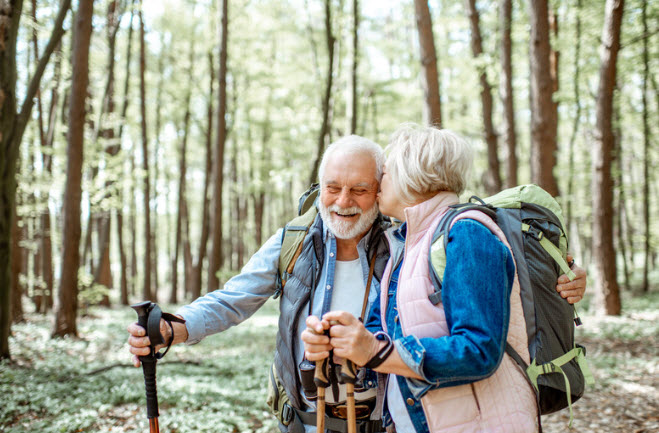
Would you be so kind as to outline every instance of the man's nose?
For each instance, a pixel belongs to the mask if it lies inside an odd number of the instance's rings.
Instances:
[[[349,189],[343,188],[337,199],[337,203],[340,207],[345,208],[350,207],[352,204],[352,197],[350,193]]]

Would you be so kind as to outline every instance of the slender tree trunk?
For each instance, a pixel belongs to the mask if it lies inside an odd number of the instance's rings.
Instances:
[[[140,29],[140,101],[141,123],[142,155],[143,174],[144,208],[144,240],[145,246],[144,269],[144,280],[143,295],[144,299],[156,302],[155,294],[152,290],[151,280],[152,274],[152,255],[150,201],[150,187],[149,158],[147,132],[146,109],[145,80],[146,61],[145,56],[145,32],[142,8],[143,8],[143,1],[141,0],[138,13]]]
[[[187,147],[188,133],[191,113],[190,110],[190,104],[193,81],[193,70],[195,56],[194,47],[194,38],[192,38],[190,44],[189,51],[190,55],[189,59],[188,82],[188,86],[184,103],[185,110],[183,122],[183,136],[181,140],[179,159],[179,174],[178,197],[178,203],[175,234],[176,239],[173,253],[172,266],[172,287],[170,297],[170,303],[174,304],[178,302],[178,256],[181,248],[182,230],[181,226],[184,216],[184,204],[186,200],[185,190],[186,192],[187,154]],[[184,281],[187,283],[189,275],[184,272]],[[185,217],[187,221],[187,211]]]
[[[131,212],[129,216],[129,220],[131,227],[131,258],[130,273],[131,271],[130,287],[128,283],[128,274],[127,259],[124,247],[123,228],[123,210],[122,206],[117,207],[116,212],[120,259],[122,262],[120,273],[122,304],[128,305],[129,292],[134,292],[136,277],[136,266],[135,235],[134,206],[134,195],[132,185],[130,191],[130,206]],[[130,68],[132,56],[133,30],[133,25],[135,0],[131,0],[129,25],[128,26],[128,41],[126,51],[125,80],[123,91],[123,102],[121,112],[121,121],[119,125],[117,136],[120,144],[123,134],[123,129],[125,122],[129,102],[130,76],[131,78]],[[123,191],[121,189],[119,203],[123,203]],[[135,171],[131,169],[131,174]]]
[[[322,108],[323,116],[320,130],[318,134],[317,149],[316,157],[313,164],[308,183],[311,184],[317,181],[318,177],[318,170],[321,158],[325,148],[326,137],[330,128],[330,106],[333,82],[334,49],[336,40],[332,28],[331,0],[325,0],[325,29],[326,41],[328,52],[328,60],[326,82],[324,95],[322,101]]]
[[[210,69],[207,114],[207,124],[205,140],[205,166],[203,190],[202,197],[202,220],[200,241],[197,255],[197,259],[192,268],[191,282],[190,289],[191,296],[194,300],[201,295],[202,273],[203,265],[207,250],[207,244],[209,236],[209,200],[208,193],[210,181],[212,174],[212,139],[213,113],[213,85],[215,81],[212,52],[208,52],[208,56]]]
[[[576,108],[571,134],[568,146],[568,180],[566,204],[566,224],[569,230],[572,226],[572,203],[575,198],[574,186],[575,164],[574,158],[575,154],[575,145],[581,121],[581,112],[582,108],[581,104],[580,83],[580,71],[579,62],[581,54],[581,18],[582,0],[577,0],[575,31],[575,49],[573,79],[573,84],[574,104]]]
[[[12,241],[11,284],[11,319],[12,323],[18,323],[24,321],[22,304],[23,286],[20,281],[20,277],[22,265],[22,250],[19,245],[21,238],[21,231],[19,227],[19,219],[15,212],[17,211],[14,208],[14,217],[12,231]]]
[[[420,51],[420,59],[422,67],[422,87],[424,94],[424,117],[427,124],[434,125],[441,128],[442,122],[441,107],[436,53],[433,32],[431,14],[427,0],[414,0]]]
[[[621,307],[615,260],[616,255],[613,243],[613,195],[611,169],[615,136],[614,138],[612,125],[617,56],[619,51],[621,26],[624,4],[624,0],[606,0],[605,15],[600,52],[599,83],[597,97],[595,138],[596,144],[593,149],[593,244],[592,248],[594,257],[596,288],[595,304],[598,312],[614,315],[620,315]]]
[[[30,81],[19,113],[17,113],[16,88],[17,75],[16,68],[16,53],[17,37],[23,2],[22,0],[10,0],[4,2],[0,10],[0,33],[2,40],[0,47],[0,359],[10,358],[10,354],[8,341],[11,319],[11,270],[12,256],[11,239],[14,220],[13,215],[16,196],[16,181],[15,177],[20,143],[33,106],[33,101],[46,66],[52,53],[59,42],[64,32],[62,24],[70,6],[70,0],[62,0],[49,41]]]
[[[224,151],[227,131],[225,118],[226,110],[227,43],[228,33],[228,0],[222,0],[220,34],[219,71],[218,76],[219,82],[218,89],[218,111],[217,115],[218,123],[217,139],[214,151],[214,167],[213,198],[212,251],[209,264],[209,292],[219,289],[219,280],[215,274],[223,265],[222,243],[222,195],[224,171]]]
[[[512,18],[512,0],[502,0],[500,4],[500,10],[499,21],[502,34],[501,41],[501,97],[504,110],[505,130],[505,136],[507,156],[506,161],[506,187],[510,188],[517,185],[518,181],[517,174],[517,138],[514,105],[514,100],[512,66],[512,40],[511,36]]]
[[[558,185],[552,171],[556,165],[557,139],[557,117],[556,106],[553,100],[554,81],[551,72],[551,53],[549,29],[549,21],[548,0],[531,0],[530,5],[530,22],[531,26],[530,45],[530,60],[531,82],[530,96],[531,108],[531,173],[533,181],[555,197],[559,195]]]
[[[644,230],[644,251],[642,291],[645,293],[649,292],[649,283],[648,279],[650,263],[651,233],[650,229],[651,225],[650,216],[650,177],[649,173],[650,155],[650,140],[651,134],[649,124],[648,89],[648,83],[650,74],[649,65],[649,52],[648,41],[649,37],[643,37],[643,66],[642,99],[643,137],[644,137],[643,156],[643,208]],[[643,30],[645,35],[649,34],[647,19],[647,4],[644,0],[642,3],[642,14]]]
[[[623,149],[621,145],[622,139],[622,134],[620,122],[620,104],[616,104],[614,108],[614,157],[612,164],[614,168],[613,172],[614,178],[614,192],[617,192],[617,212],[615,217],[617,240],[616,250],[619,250],[622,261],[624,282],[624,288],[630,289],[630,273],[628,268],[627,251],[624,235],[623,221],[623,217],[626,217],[625,189],[625,185],[623,173]]]
[[[498,142],[496,133],[492,122],[493,104],[491,89],[484,64],[480,68],[479,78],[481,87],[480,97],[481,95],[483,124],[485,140],[487,144],[488,154],[488,169],[485,179],[485,187],[488,194],[492,195],[500,191],[502,184],[500,174],[500,167],[498,155]],[[482,43],[482,39],[480,29],[479,14],[477,9],[475,0],[465,0],[465,7],[471,26],[471,47],[474,58],[477,59],[483,54]]]
[[[58,337],[69,335],[77,335],[76,319],[77,315],[78,271],[80,263],[79,244],[81,236],[80,219],[80,212],[84,133],[86,118],[86,101],[89,72],[89,51],[92,28],[93,0],[79,2],[75,23],[75,38],[69,118],[67,158],[67,176],[63,206],[64,218],[61,282],[52,335]]]
[[[357,97],[358,93],[358,77],[359,55],[359,41],[358,37],[360,17],[359,4],[359,0],[353,0],[353,41],[351,81],[351,113],[350,120],[351,118],[350,134],[356,134],[357,129],[359,105]]]

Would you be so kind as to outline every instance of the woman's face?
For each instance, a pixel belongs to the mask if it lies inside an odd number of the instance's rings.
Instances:
[[[378,194],[378,201],[380,212],[385,215],[395,218],[403,222],[405,218],[403,211],[405,207],[398,199],[396,195],[391,177],[387,171],[387,165],[385,164],[383,168],[383,174],[380,186],[380,191]]]

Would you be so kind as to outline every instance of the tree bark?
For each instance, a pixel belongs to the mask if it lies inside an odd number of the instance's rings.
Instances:
[[[210,181],[212,174],[212,139],[213,113],[213,102],[214,94],[213,87],[215,80],[212,51],[208,55],[210,73],[209,78],[208,103],[207,110],[207,127],[205,133],[205,165],[204,180],[202,196],[202,222],[200,239],[196,262],[192,265],[190,292],[192,298],[195,299],[201,295],[202,273],[203,265],[207,252],[207,245],[210,231],[209,226],[209,200],[208,193]]]
[[[144,242],[145,246],[144,269],[144,276],[143,299],[156,302],[155,294],[152,290],[151,280],[152,274],[152,244],[151,240],[152,236],[151,229],[150,188],[149,159],[146,114],[145,75],[146,66],[145,51],[145,32],[142,8],[143,8],[143,1],[141,0],[138,13],[140,29],[140,101],[141,123],[142,154],[143,180],[144,208]]]
[[[359,37],[358,39],[360,17],[359,4],[359,0],[353,0],[353,33],[352,31],[353,42],[351,80],[351,114],[350,133],[356,135],[358,119],[358,110],[359,106],[357,97],[358,93],[358,77],[359,55]]]
[[[11,280],[11,323],[18,323],[24,321],[22,302],[23,287],[20,281],[20,277],[22,265],[22,250],[19,245],[22,231],[19,227],[19,219],[14,210],[14,218],[12,230],[12,247]]]
[[[209,264],[209,292],[219,289],[219,280],[215,273],[223,266],[222,241],[222,195],[224,171],[224,151],[227,133],[226,120],[226,101],[227,49],[228,27],[228,0],[222,0],[220,33],[219,35],[220,41],[218,83],[218,129],[213,161],[214,165],[213,174],[213,214],[212,235],[212,251]]]
[[[184,102],[185,111],[183,121],[183,136],[181,140],[179,155],[179,172],[178,201],[175,234],[175,243],[172,261],[172,286],[170,296],[170,303],[174,304],[178,302],[178,259],[182,241],[182,222],[184,213],[187,221],[187,212],[184,212],[184,208],[186,200],[186,186],[187,158],[186,160],[188,133],[191,113],[190,110],[190,103],[192,91],[193,77],[193,68],[195,56],[194,49],[194,37],[190,44],[189,51],[190,55],[189,59],[188,84]],[[189,275],[184,272],[184,281],[187,282]]]
[[[311,184],[317,181],[319,165],[325,148],[326,137],[330,128],[330,106],[333,82],[334,49],[336,40],[332,28],[331,0],[325,0],[325,28],[326,42],[328,53],[327,73],[325,85],[325,90],[322,101],[322,105],[323,117],[321,123],[321,127],[318,134],[317,149],[316,157],[313,163],[308,183]]]
[[[575,37],[575,53],[574,58],[573,81],[574,86],[573,88],[575,111],[571,135],[569,140],[568,149],[568,180],[566,206],[565,205],[566,224],[569,231],[572,226],[572,202],[574,199],[574,186],[575,164],[574,158],[575,152],[574,148],[581,121],[581,112],[582,108],[581,104],[580,83],[580,70],[579,62],[581,54],[581,16],[582,0],[577,0],[576,10]]]
[[[500,174],[500,167],[498,155],[498,142],[496,133],[492,122],[493,102],[491,88],[488,79],[485,65],[480,65],[479,78],[481,89],[481,101],[484,133],[484,137],[487,145],[488,155],[488,170],[484,180],[486,190],[489,195],[493,195],[500,191],[502,186]],[[465,0],[465,6],[471,27],[471,47],[474,58],[477,59],[483,54],[482,43],[482,39],[480,29],[479,14],[477,9],[475,0]]]
[[[79,2],[75,23],[75,43],[74,47],[71,92],[69,115],[67,156],[67,173],[63,209],[64,215],[63,244],[61,274],[61,281],[52,336],[57,337],[68,335],[77,335],[76,319],[77,315],[78,271],[80,263],[79,246],[81,235],[80,218],[81,188],[85,122],[86,118],[86,102],[89,73],[89,51],[92,28],[93,0]]]
[[[514,106],[514,95],[512,83],[513,79],[512,70],[512,39],[511,35],[512,19],[512,0],[502,0],[500,4],[500,9],[499,22],[502,34],[501,39],[501,83],[500,88],[502,103],[504,109],[505,137],[507,155],[506,160],[506,187],[509,188],[517,185],[518,181],[517,174],[518,167],[517,156],[517,139]]]
[[[598,312],[613,315],[619,315],[621,311],[621,304],[617,279],[613,233],[613,195],[611,169],[614,145],[614,135],[612,125],[614,94],[617,69],[616,65],[620,42],[621,24],[625,0],[606,0],[605,15],[600,52],[599,84],[597,96],[595,137],[596,143],[593,149],[592,169],[593,193],[593,243],[592,247],[596,271],[595,276],[596,285],[595,304]]]
[[[437,60],[434,39],[431,14],[427,0],[414,0],[415,6],[416,21],[419,39],[420,57],[422,68],[421,78],[424,95],[424,116],[426,124],[442,127],[442,121],[440,95],[437,66]]]
[[[643,39],[643,60],[642,105],[643,137],[644,138],[643,153],[643,214],[644,226],[643,277],[641,289],[644,293],[649,293],[649,283],[648,279],[650,263],[651,235],[650,229],[651,225],[650,216],[650,177],[649,173],[650,155],[650,139],[651,135],[649,123],[648,90],[648,83],[650,74],[649,67],[649,56],[648,37]],[[642,21],[644,34],[648,34],[649,30],[647,20],[647,2],[642,2]]]
[[[530,57],[531,85],[530,93],[531,117],[531,169],[532,181],[542,187],[553,196],[559,196],[558,185],[552,171],[556,165],[557,139],[557,115],[556,106],[553,101],[554,83],[551,71],[551,53],[549,29],[548,0],[531,0],[530,5],[530,23],[531,27],[530,44]]]

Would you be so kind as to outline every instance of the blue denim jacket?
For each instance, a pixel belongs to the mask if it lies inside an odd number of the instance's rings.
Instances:
[[[504,354],[510,313],[509,298],[514,278],[515,266],[511,254],[501,241],[484,226],[472,220],[462,220],[457,222],[450,231],[446,254],[447,259],[442,288],[442,300],[449,329],[449,336],[438,338],[418,338],[413,335],[403,336],[395,300],[399,274],[403,257],[394,266],[388,290],[387,310],[385,315],[388,332],[405,364],[424,379],[419,380],[393,375],[388,377],[397,379],[404,401],[414,403],[406,407],[417,432],[429,431],[420,400],[428,390],[476,382],[489,377],[497,368]],[[372,333],[382,329],[380,314],[380,301],[378,296],[371,309],[366,326]],[[392,233],[392,241],[404,242],[406,233],[406,223]],[[385,425],[391,422],[385,407]]]

